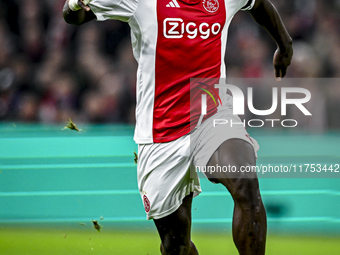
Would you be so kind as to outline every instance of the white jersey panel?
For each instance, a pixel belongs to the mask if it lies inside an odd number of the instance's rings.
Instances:
[[[144,1],[138,4],[138,0],[94,0],[90,5],[91,9],[94,13],[99,21],[109,19],[116,19],[128,22],[131,28],[131,39],[134,56],[138,63],[136,91],[136,108],[135,112],[136,118],[136,123],[134,139],[138,144],[147,144],[153,142],[153,133],[152,133],[154,101],[155,79],[155,61],[157,37],[158,30],[157,23],[156,7],[157,1],[155,0]]]
[[[153,143],[153,115],[155,91],[155,64],[156,48],[158,32],[156,8],[157,1],[153,0],[149,0],[139,4],[139,5],[134,15],[129,22],[131,29],[131,36],[134,55],[138,63],[136,93],[137,97],[136,112],[136,125],[134,137],[135,142],[139,144],[144,144]]]
[[[138,0],[93,0],[89,5],[91,9],[96,16],[98,21],[101,21],[109,19],[114,19],[123,21],[127,22],[133,15],[136,9],[138,4]]]

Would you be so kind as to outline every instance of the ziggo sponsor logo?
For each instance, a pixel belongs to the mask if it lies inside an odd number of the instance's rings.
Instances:
[[[221,24],[217,23],[215,23],[211,25],[205,22],[201,23],[202,24],[197,24],[194,22],[190,22],[186,23],[180,18],[166,18],[163,23],[163,33],[165,38],[182,38],[186,33],[186,35],[189,39],[193,39],[197,37],[198,35],[203,39],[207,39],[211,34],[216,35],[220,32],[221,28]]]

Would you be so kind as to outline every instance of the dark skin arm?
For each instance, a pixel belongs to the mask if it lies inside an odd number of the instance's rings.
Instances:
[[[279,82],[286,74],[287,68],[290,64],[293,55],[292,40],[283,23],[276,9],[273,5],[269,0],[256,0],[253,8],[249,11],[252,16],[256,22],[266,29],[275,41],[278,47],[274,55],[273,62],[275,70],[275,76]]]
[[[64,19],[68,24],[79,25],[83,24],[90,21],[94,19],[96,19],[96,17],[89,7],[84,4],[81,0],[78,0],[78,5],[83,9],[81,9],[77,11],[73,11],[69,8],[68,4],[68,0],[67,0],[63,8],[63,15]]]

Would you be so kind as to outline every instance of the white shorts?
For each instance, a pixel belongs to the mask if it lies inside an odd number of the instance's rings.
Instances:
[[[137,179],[140,193],[148,219],[159,219],[169,215],[178,209],[182,203],[183,198],[191,193],[196,197],[201,191],[200,183],[196,171],[190,171],[190,166],[205,166],[212,155],[224,141],[233,138],[243,139],[253,145],[255,154],[259,148],[258,144],[254,139],[250,137],[243,125],[238,124],[231,126],[226,124],[213,126],[214,120],[219,119],[228,120],[229,123],[240,123],[241,121],[238,116],[222,113],[216,113],[192,132],[176,140],[166,143],[140,144],[138,148]]]

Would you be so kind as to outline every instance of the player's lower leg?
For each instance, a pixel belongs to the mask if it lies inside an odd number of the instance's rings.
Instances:
[[[160,219],[154,220],[156,226],[160,236],[161,240],[161,251],[162,255],[198,255],[197,249],[191,240],[191,209],[192,199],[193,193],[184,198],[181,206],[175,212],[170,215]]]
[[[243,173],[239,171],[236,173],[221,173],[207,174],[208,178],[215,183],[221,183],[228,189],[234,200],[233,231],[233,238],[240,255],[264,255],[265,251],[266,233],[267,229],[266,214],[260,194],[256,173]],[[223,143],[213,155],[207,165],[234,166],[239,170],[241,166],[254,166],[256,161],[254,151],[251,145],[246,141],[239,139],[230,139]]]
[[[266,214],[265,209],[262,202],[260,196],[258,199],[252,200],[234,199],[235,204],[234,208],[233,223],[232,227],[233,237],[234,242],[238,250],[240,255],[264,255],[265,253],[266,233],[267,229]]]

